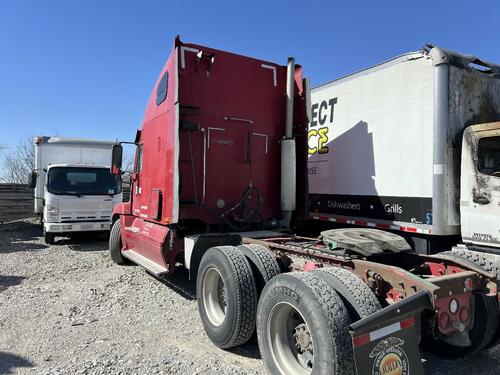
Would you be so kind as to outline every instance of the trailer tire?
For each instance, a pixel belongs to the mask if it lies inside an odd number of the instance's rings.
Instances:
[[[119,219],[114,222],[110,233],[109,240],[109,245],[110,255],[113,262],[117,264],[122,265],[129,263],[129,261],[123,256],[121,251],[122,247],[120,221]]]
[[[44,233],[44,241],[45,243],[50,245],[54,244],[55,240],[55,236],[54,233],[48,232],[44,230],[43,235]]]
[[[198,309],[205,331],[212,342],[220,348],[226,349],[246,343],[254,333],[256,317],[256,310],[258,299],[255,281],[250,264],[244,255],[235,246],[216,246],[208,249],[202,257],[198,271],[196,289]]]
[[[325,375],[329,374],[344,375],[350,375],[355,373],[352,345],[348,329],[351,320],[348,311],[339,295],[321,278],[310,272],[294,272],[279,275],[273,278],[263,289],[258,307],[257,318],[257,332],[259,347],[266,371],[270,374],[293,375],[308,373],[315,375]]]
[[[341,297],[348,311],[353,322],[366,317],[382,309],[380,302],[370,288],[357,276],[348,270],[336,267],[326,267],[312,271],[330,285]]]
[[[266,247],[258,244],[246,244],[237,246],[238,250],[246,257],[249,262],[252,269],[256,284],[258,296],[260,295],[266,283],[270,281],[274,277],[281,273],[277,262]]]
[[[474,309],[474,325],[470,331],[469,337],[471,341],[471,345],[466,347],[461,347],[449,344],[439,339],[434,339],[431,335],[427,335],[424,339],[424,344],[427,350],[439,356],[446,358],[460,358],[477,353],[487,347],[494,337],[497,330],[499,309],[496,298],[487,296],[483,294],[475,294]]]

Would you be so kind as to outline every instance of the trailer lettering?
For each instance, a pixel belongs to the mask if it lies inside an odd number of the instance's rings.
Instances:
[[[330,123],[334,122],[333,121],[334,113],[334,106],[337,102],[337,98],[332,98],[329,100],[330,110]]]
[[[325,114],[323,114],[323,107],[326,111],[328,108],[328,106],[326,101],[322,101],[319,108],[319,115],[318,117],[320,125],[324,125],[325,121],[326,123],[327,115]]]
[[[333,200],[328,200],[327,203],[328,208],[336,209],[335,208],[346,210],[357,210],[357,211],[361,210],[361,204],[359,203],[351,203],[350,201],[344,202],[340,202]]]
[[[328,99],[328,101],[324,100],[319,103],[316,103],[311,106],[311,120],[310,127],[317,126],[319,121],[319,125],[324,125],[329,119],[329,123],[333,123],[334,117],[334,107],[337,102],[337,97]],[[329,110],[329,117],[328,114],[328,108]]]
[[[313,104],[311,108],[312,112],[311,124],[309,125],[312,127],[317,125],[317,121],[316,121],[318,105],[317,103],[315,104]]]
[[[319,129],[313,129],[309,130],[308,135],[308,154],[313,155],[317,153],[320,154],[324,154],[328,153],[329,149],[325,144],[327,144],[329,140],[328,135],[328,127],[324,127]]]
[[[403,208],[398,204],[386,204],[385,203],[384,208],[387,213],[395,213],[402,214],[403,212]]]
[[[308,174],[310,175],[314,175],[318,174],[318,167],[314,166],[313,167],[309,167],[308,170]]]

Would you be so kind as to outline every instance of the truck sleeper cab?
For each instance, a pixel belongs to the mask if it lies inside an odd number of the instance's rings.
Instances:
[[[452,255],[436,257],[415,254],[402,237],[382,231],[354,229],[323,234],[323,238],[310,238],[291,235],[288,213],[294,211],[296,218],[305,217],[308,108],[310,104],[307,80],[303,81],[301,69],[290,59],[287,67],[184,42],[177,39],[150,97],[142,126],[134,138],[137,149],[130,202],[115,206],[109,244],[111,259],[120,265],[131,261],[142,266],[158,277],[165,277],[182,265],[195,277],[198,308],[207,335],[218,347],[229,348],[246,343],[256,330],[265,367],[269,374],[350,373],[373,373],[389,352],[404,353],[393,364],[414,374],[423,374],[418,349],[418,336],[422,333],[430,348],[443,348],[440,354],[459,357],[478,352],[493,342],[499,318],[495,275]],[[121,161],[121,146],[114,145],[110,172],[118,175]],[[373,354],[359,362],[357,354],[367,350]]]
[[[299,120],[286,138],[285,134],[286,110],[286,83],[287,67],[198,45],[183,43],[176,39],[174,49],[163,68],[147,105],[142,126],[136,136],[137,150],[131,190],[131,201],[115,208],[114,220],[120,219],[124,257],[133,257],[138,262],[146,258],[162,273],[168,272],[184,253],[182,247],[176,247],[175,238],[195,233],[218,232],[278,227],[283,219],[281,209],[283,196],[275,177],[295,170],[294,146],[285,157],[292,161],[290,168],[281,169],[282,151],[280,145],[299,133],[304,140],[307,124],[301,66],[292,67],[292,78],[295,82],[290,98],[300,104],[296,112],[289,115]],[[295,190],[290,190],[293,199],[287,199],[286,205],[293,207],[295,203]],[[291,181],[283,186],[295,187],[295,175],[288,177]],[[305,155],[301,161],[305,167]]]

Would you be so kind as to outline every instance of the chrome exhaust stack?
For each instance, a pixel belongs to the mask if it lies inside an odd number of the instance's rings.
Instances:
[[[296,208],[296,153],[295,140],[293,137],[294,90],[295,88],[295,58],[288,58],[287,71],[286,94],[287,96],[285,137],[281,139],[281,208],[283,212],[283,217],[280,224],[289,228],[293,212]]]

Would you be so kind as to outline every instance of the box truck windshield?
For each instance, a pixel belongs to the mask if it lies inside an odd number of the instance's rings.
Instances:
[[[47,189],[50,193],[60,195],[74,195],[78,196],[85,195],[114,195],[121,192],[120,177],[111,175],[108,168],[90,168],[68,167],[54,167],[49,170],[48,177]]]
[[[478,164],[480,172],[481,172],[487,175],[500,176],[500,136],[493,137],[488,137],[480,139],[478,143]]]

